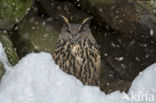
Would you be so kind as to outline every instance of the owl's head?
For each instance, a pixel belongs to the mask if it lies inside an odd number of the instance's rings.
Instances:
[[[70,40],[76,40],[84,38],[88,38],[89,39],[94,40],[94,38],[91,33],[89,26],[90,23],[93,18],[94,17],[89,17],[83,20],[82,23],[78,24],[69,23],[69,21],[66,17],[61,15],[61,16],[58,17],[58,18],[63,24],[63,26],[60,37],[61,39]]]

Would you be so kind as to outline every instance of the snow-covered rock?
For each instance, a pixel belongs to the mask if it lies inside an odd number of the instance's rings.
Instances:
[[[4,69],[8,69],[10,65],[11,67],[11,65],[8,61],[7,55],[6,55],[2,45],[0,42],[0,60],[4,65],[6,68]]]
[[[54,62],[50,54],[41,52],[42,53],[32,53],[28,55],[21,60],[19,62],[16,66],[12,67],[7,64],[7,59],[1,44],[0,45],[0,59],[4,64],[9,66],[5,66],[6,70],[7,70],[5,75],[3,77],[0,86],[0,103],[133,103],[141,103],[137,101],[132,102],[129,95],[133,90],[135,93],[140,90],[140,85],[144,85],[142,86],[146,88],[153,88],[153,90],[156,90],[156,79],[154,79],[156,72],[156,64],[151,66],[140,75],[137,77],[132,86],[128,95],[126,94],[121,93],[118,91],[112,93],[107,95],[104,92],[100,91],[98,87],[90,86],[83,86],[81,82],[74,77],[65,73],[61,70],[59,68]],[[154,94],[151,94],[155,96],[156,96],[155,92],[149,92]],[[143,103],[147,103],[145,100]]]

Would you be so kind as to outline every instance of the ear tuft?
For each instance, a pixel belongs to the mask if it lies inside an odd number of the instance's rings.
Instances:
[[[66,25],[68,26],[69,22],[69,21],[65,16],[61,15],[59,15],[58,18],[60,21],[61,22]]]
[[[82,24],[85,25],[90,23],[94,17],[92,16],[90,17],[89,17],[83,20]]]

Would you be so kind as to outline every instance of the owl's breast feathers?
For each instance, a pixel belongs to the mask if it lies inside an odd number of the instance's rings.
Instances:
[[[63,71],[69,74],[71,74],[75,76],[83,82],[84,84],[89,85],[99,85],[99,75],[101,62],[100,58],[100,54],[98,50],[98,47],[95,41],[92,41],[88,39],[82,39],[75,41],[67,41],[60,39],[62,40],[59,40],[56,46],[55,51],[53,54],[53,57],[56,63],[57,64],[58,64]]]

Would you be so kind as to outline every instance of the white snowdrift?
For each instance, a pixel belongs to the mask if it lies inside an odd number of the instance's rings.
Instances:
[[[132,101],[131,93],[136,93],[141,90],[142,90],[141,87],[146,89],[147,91],[152,88],[153,89],[148,92],[150,93],[155,96],[156,96],[156,64],[153,65],[145,70],[142,74],[137,77],[132,86],[128,94],[124,94],[117,91],[108,95],[107,95],[101,91],[100,91],[98,87],[88,86],[83,86],[81,82],[74,77],[65,73],[61,71],[57,65],[54,62],[50,54],[41,52],[42,53],[32,53],[23,58],[16,66],[12,67],[9,65],[8,61],[1,44],[0,45],[0,59],[4,64],[7,71],[5,75],[3,77],[0,86],[0,103],[133,103],[141,103],[138,100]],[[150,103],[149,101],[143,99],[142,103]],[[151,103],[156,103],[156,100],[153,100]]]

